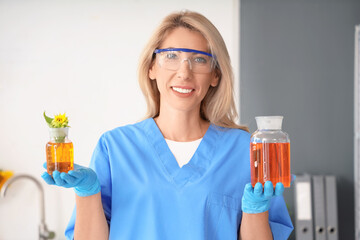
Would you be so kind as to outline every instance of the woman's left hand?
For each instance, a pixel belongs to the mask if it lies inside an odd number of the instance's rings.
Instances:
[[[249,213],[253,214],[265,212],[269,210],[270,202],[273,197],[282,195],[284,191],[284,185],[280,182],[275,185],[275,191],[271,181],[267,181],[264,185],[264,190],[261,183],[256,183],[254,189],[250,183],[246,184],[243,195],[242,200],[242,212]]]

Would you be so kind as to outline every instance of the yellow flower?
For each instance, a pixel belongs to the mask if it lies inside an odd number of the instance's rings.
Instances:
[[[54,116],[54,118],[47,117],[44,111],[44,117],[50,128],[62,128],[69,127],[68,124],[68,119],[65,113],[63,114],[59,114]]]
[[[65,114],[65,113],[63,114],[55,115],[54,118],[51,123],[51,126],[55,128],[60,128],[67,127],[68,125],[68,119]]]
[[[13,173],[12,171],[4,171],[0,170],[0,190],[2,186],[10,177],[12,177]]]
[[[67,119],[66,115],[65,117],[65,112],[64,114],[55,115],[54,117],[54,121],[60,124],[64,123]]]

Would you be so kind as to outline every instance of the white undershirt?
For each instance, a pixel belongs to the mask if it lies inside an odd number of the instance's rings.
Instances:
[[[165,139],[169,147],[169,148],[175,157],[180,167],[180,168],[184,165],[188,163],[194,154],[200,143],[202,139],[202,138],[199,139],[194,141],[188,142],[180,142],[174,141],[167,139]]]

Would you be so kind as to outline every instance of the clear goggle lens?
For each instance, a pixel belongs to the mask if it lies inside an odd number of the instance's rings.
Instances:
[[[161,68],[174,71],[178,70],[183,62],[187,61],[192,72],[197,73],[209,73],[213,70],[215,66],[215,62],[213,56],[208,53],[196,50],[190,49],[185,49],[171,48],[169,49],[157,49],[153,52],[157,54],[158,62]]]

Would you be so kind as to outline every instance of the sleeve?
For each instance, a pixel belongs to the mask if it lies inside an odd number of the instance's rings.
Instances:
[[[288,239],[290,235],[293,230],[293,225],[289,216],[285,201],[284,200],[282,196],[279,196],[272,199],[269,211],[269,222],[273,237],[274,240],[284,240]]]
[[[111,194],[112,190],[111,179],[111,171],[110,167],[108,149],[106,141],[105,134],[101,136],[101,137],[96,146],[92,156],[91,162],[89,167],[93,169],[96,173],[101,186],[101,195],[103,207],[105,215],[107,222],[110,227],[111,215]],[[65,233],[66,239],[70,240],[74,239],[74,228],[76,216],[76,207],[75,205],[72,215],[68,224],[66,228]]]

